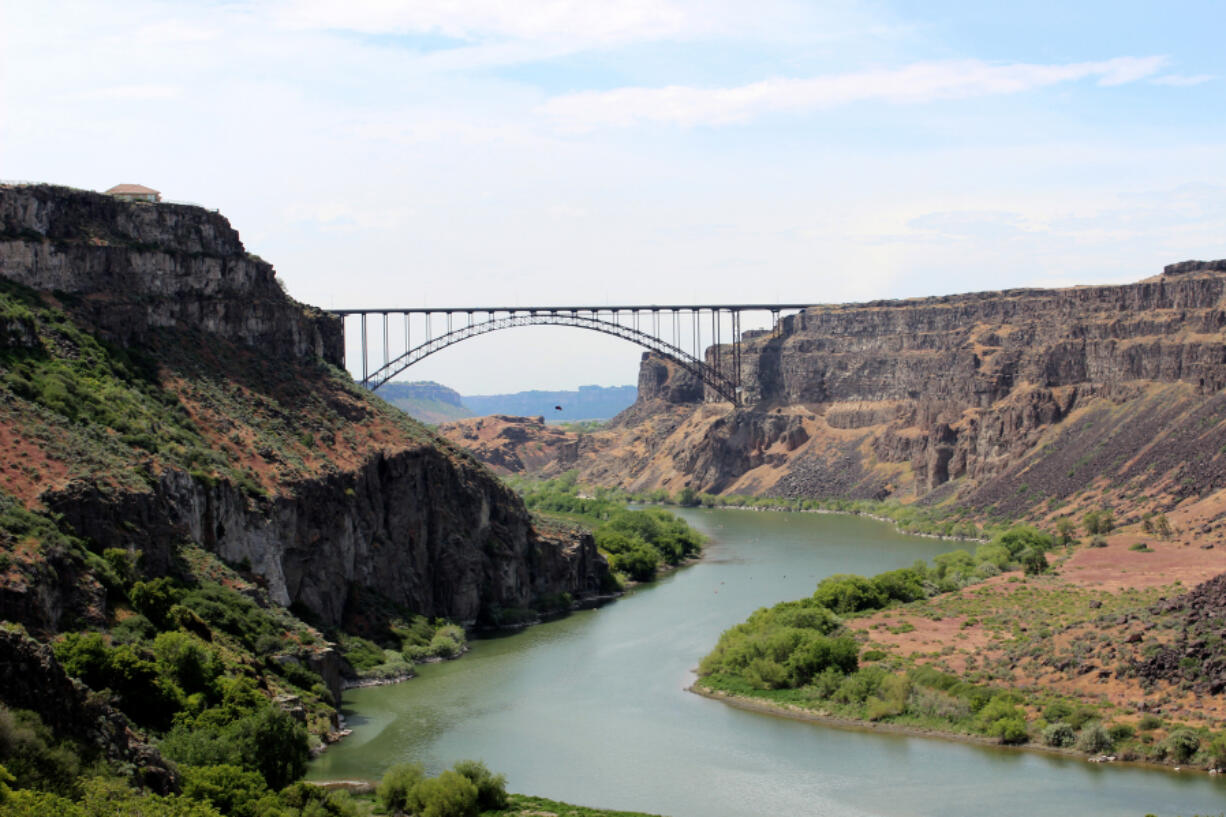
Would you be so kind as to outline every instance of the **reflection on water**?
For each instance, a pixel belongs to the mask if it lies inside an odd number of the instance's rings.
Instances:
[[[463,660],[422,666],[418,678],[396,686],[351,690],[344,701],[353,735],[311,764],[311,777],[377,777],[393,763],[415,759],[435,772],[462,758],[478,758],[507,775],[512,789],[568,801],[684,817],[742,817],[746,815],[1001,815],[1115,815],[1219,813],[1226,807],[1226,787],[1203,775],[1178,775],[1158,770],[1101,766],[1074,759],[857,730],[837,729],[739,710],[685,692],[694,667],[723,631],[759,607],[809,594],[820,577],[841,572],[873,574],[951,549],[950,543],[900,535],[882,523],[843,516],[686,509],[682,515],[714,538],[704,560],[602,609],[585,611],[505,637],[479,641]]]

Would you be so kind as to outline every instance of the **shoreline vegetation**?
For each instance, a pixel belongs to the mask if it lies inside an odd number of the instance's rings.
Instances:
[[[968,654],[963,672],[942,671],[933,665],[954,648],[928,653],[933,663],[922,662],[874,641],[873,631],[885,626],[894,635],[915,629],[899,612],[942,620],[936,602],[959,596],[962,589],[1003,577],[981,592],[1000,599],[1013,592],[1032,605],[1044,597],[1026,584],[1044,579],[1053,567],[1047,555],[1063,544],[1066,554],[1074,542],[1067,526],[1052,535],[1021,525],[999,534],[972,554],[960,549],[935,557],[931,566],[921,562],[869,578],[846,574],[823,578],[810,597],[759,609],[742,623],[724,631],[714,649],[701,662],[691,691],[737,706],[818,722],[1022,748],[1052,750],[1101,762],[1133,762],[1165,767],[1200,768],[1217,775],[1226,765],[1226,732],[1164,718],[1144,710],[1117,706],[1104,699],[1090,701],[1045,690],[1041,685],[1009,683],[1016,660],[1005,655],[1006,669],[997,675]],[[1033,635],[1012,610],[1004,619],[1013,629],[1011,636],[1033,659],[1052,640],[1053,630],[1041,625]],[[1118,603],[1134,607],[1122,613],[1125,621],[1157,600],[1142,595]],[[1103,512],[1087,513],[1086,532],[1105,533]],[[1084,599],[1086,611],[1102,609],[1103,599]],[[968,615],[957,632],[982,622]],[[870,616],[876,620],[868,629],[853,629]],[[1139,667],[1119,665],[1135,675]]]
[[[948,741],[1010,751],[1029,751],[1094,762],[1110,763],[1171,771],[1184,771],[1185,767],[1138,759],[1127,759],[1109,754],[1089,755],[1074,748],[1056,747],[1033,743],[1019,744],[1004,744],[997,738],[942,729],[928,726],[872,721],[859,718],[847,717],[712,688],[696,680],[686,691],[742,710],[807,722],[849,731],[883,733]],[[1194,771],[1208,771],[1199,769],[1189,768]]]
[[[705,538],[677,516],[662,508],[628,509],[626,504],[637,501],[636,497],[619,490],[581,487],[573,471],[560,477],[542,482],[516,478],[506,480],[532,511],[553,523],[564,522],[590,528],[598,549],[606,557],[619,589],[626,587],[628,582],[652,581],[660,571],[678,567],[699,557]]]

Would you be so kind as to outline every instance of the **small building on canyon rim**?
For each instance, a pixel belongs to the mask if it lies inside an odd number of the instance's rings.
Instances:
[[[106,194],[128,201],[158,202],[162,199],[160,192],[138,184],[119,184],[105,191]]]

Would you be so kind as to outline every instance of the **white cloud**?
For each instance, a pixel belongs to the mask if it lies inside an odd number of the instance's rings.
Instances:
[[[1199,85],[1214,79],[1214,76],[1205,74],[1195,75],[1181,75],[1169,74],[1156,77],[1150,80],[1151,84],[1179,87],[1183,87]]]
[[[673,3],[660,0],[609,0],[599,3],[576,0],[443,0],[436,2],[403,2],[399,0],[350,0],[342,4],[331,0],[287,0],[277,11],[275,18],[281,25],[291,28],[344,30],[370,34],[430,34],[470,41],[491,37],[506,37],[516,39],[544,39],[566,37],[584,41],[609,42],[655,38],[677,33],[684,28],[689,16]]]
[[[182,89],[177,86],[162,84],[130,84],[105,87],[92,90],[82,94],[84,98],[106,100],[144,101],[171,99],[181,95]]]
[[[580,92],[551,98],[540,109],[565,127],[583,131],[604,126],[627,126],[642,122],[660,122],[682,125],[717,125],[743,122],[768,113],[819,110],[865,101],[916,103],[1025,92],[1058,84],[1096,78],[1099,85],[1120,85],[1155,74],[1166,61],[1162,56],[1122,57],[1104,61],[1047,65],[1020,63],[997,65],[975,60],[912,63],[906,67],[800,79],[777,78],[735,87],[709,89],[680,86],[657,88],[630,87],[606,91]]]

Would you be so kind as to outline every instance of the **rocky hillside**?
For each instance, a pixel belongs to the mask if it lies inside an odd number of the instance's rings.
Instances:
[[[548,474],[560,473],[575,466],[587,436],[547,425],[543,417],[521,417],[502,415],[470,418],[439,426],[438,434],[463,447],[498,473],[505,474],[527,473]]]
[[[80,538],[97,554],[114,547],[137,552],[150,576],[170,570],[178,543],[200,544],[231,564],[247,566],[279,604],[301,606],[325,625],[341,621],[354,590],[365,589],[419,613],[473,624],[494,608],[529,608],[537,597],[565,592],[580,597],[599,591],[606,569],[589,538],[551,539],[536,532],[519,500],[475,462],[355,385],[341,369],[342,331],[338,320],[285,296],[270,265],[246,253],[236,233],[221,215],[190,206],[131,204],[93,193],[43,186],[3,186],[0,193],[0,442],[6,466],[0,480],[5,558],[0,610],[36,632],[53,632],[69,622],[105,622],[110,612],[87,556],[31,532],[32,520]]]
[[[1226,308],[1226,262],[1182,262],[1139,284],[1047,290],[1019,290],[850,305],[816,306],[783,320],[774,332],[746,337],[744,357],[745,385],[750,405],[739,411],[720,403],[665,359],[644,355],[637,402],[614,422],[614,429],[596,434],[577,462],[539,466],[546,474],[560,466],[577,467],[585,480],[643,491],[661,489],[799,497],[895,498],[935,505],[949,501],[1005,516],[1040,516],[1069,502],[1132,503],[1140,511],[1169,511],[1183,502],[1206,500],[1226,486]]]

